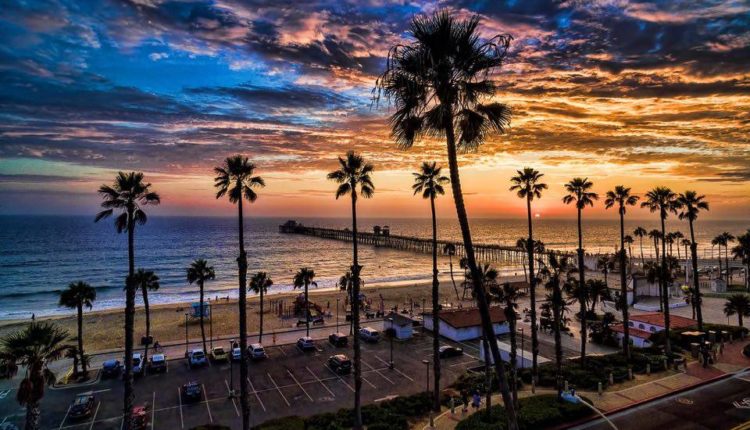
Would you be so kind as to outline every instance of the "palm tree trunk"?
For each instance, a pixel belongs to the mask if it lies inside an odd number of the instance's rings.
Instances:
[[[204,319],[204,310],[203,306],[204,298],[204,281],[201,279],[199,282],[200,296],[199,294],[200,312],[200,323],[203,351],[207,354],[206,338],[205,334]]]
[[[582,241],[582,231],[581,210],[579,207],[578,212],[578,263],[580,287],[584,292],[586,287],[585,280],[585,275],[584,252]],[[587,336],[587,320],[586,299],[584,294],[582,301],[580,299],[581,329],[581,356],[580,360],[582,368],[585,366],[586,348]],[[606,282],[606,271],[605,273],[605,284]]]
[[[490,356],[489,343],[486,338],[483,337],[482,340],[484,347],[485,354],[484,355],[485,386],[486,390],[485,395],[485,422],[491,422],[491,408],[492,386],[492,377],[490,361]]]
[[[667,272],[666,255],[666,242],[662,239],[661,270],[661,275],[659,278],[664,302],[663,309],[665,332],[665,351],[671,363],[671,343],[669,335],[670,329],[670,319],[669,298],[669,294],[666,279]],[[662,237],[665,237],[665,224],[666,214],[663,209],[661,212],[661,227]]]
[[[457,301],[461,301],[458,291],[455,281],[453,271],[452,259],[452,255],[450,253],[449,255],[449,259],[450,275],[453,287],[456,295]]]
[[[25,430],[38,430],[39,428],[40,415],[41,415],[40,405],[38,401],[34,401],[27,404],[26,409],[25,426]]]
[[[264,306],[264,291],[265,287],[261,286],[259,296],[260,294],[260,316],[259,321],[260,325],[259,338],[258,342],[262,344],[263,332],[263,328]]]
[[[516,318],[515,312],[514,311],[510,318],[508,318],[510,333],[510,343],[511,347],[510,354],[510,381],[509,381],[513,402],[516,408],[519,408],[517,380],[517,353]],[[506,303],[506,309],[513,307],[513,303],[511,302]]]
[[[150,339],[150,331],[151,327],[150,322],[150,311],[148,295],[148,288],[144,285],[142,288],[142,293],[144,304],[145,319],[146,331],[146,335],[147,339]],[[144,347],[144,364],[148,362],[148,354],[149,344],[147,343]]]
[[[719,272],[717,278],[718,279],[723,280],[723,273],[722,275],[723,269],[721,268],[723,268],[722,264],[723,264],[722,260],[721,251],[721,245],[719,245],[718,259],[719,267]]]
[[[698,329],[703,332],[702,303],[702,299],[700,291],[700,286],[698,272],[698,267],[697,244],[695,240],[693,221],[689,220],[691,239],[691,244],[690,246],[691,252],[694,290],[693,299],[696,312],[696,316],[698,323]]]
[[[554,289],[553,316],[555,349],[556,369],[556,386],[559,401],[562,397],[563,384],[562,381],[562,356],[561,333],[561,307],[562,293],[560,290],[559,280],[555,281]]]
[[[725,246],[724,244],[725,252],[725,265],[727,273],[726,275],[726,279],[727,289],[729,288],[730,280],[730,273],[731,273],[728,261],[728,253],[729,255],[728,246],[728,242]]]
[[[134,344],[133,340],[134,330],[135,298],[135,292],[134,275],[135,271],[134,240],[134,209],[131,204],[128,208],[127,220],[128,224],[128,277],[126,281],[125,333],[125,361],[124,378],[123,425],[124,430],[132,430],[132,411],[134,398],[133,383],[133,356]]]
[[[248,400],[248,368],[247,345],[247,326],[246,303],[247,277],[247,258],[244,246],[244,230],[242,200],[241,197],[238,201],[239,248],[240,252],[238,259],[239,295],[238,305],[239,309],[240,360],[240,401],[242,417],[242,430],[249,430],[250,426],[250,408]]]
[[[306,280],[304,284],[305,309],[306,329],[306,336],[310,336],[310,314],[309,309],[308,288],[308,283]]]
[[[743,325],[743,322],[742,313],[740,312],[738,312],[738,324],[742,329]]]
[[[640,245],[640,253],[642,264],[642,268],[645,264],[645,260],[643,250],[643,236],[641,236],[639,237]]]
[[[460,183],[453,125],[453,118],[449,116],[445,121],[445,125],[451,185],[465,249],[467,261],[472,275],[473,286],[481,319],[483,335],[488,339],[492,339],[489,344],[493,359],[508,420],[508,430],[517,430],[518,427],[515,408],[511,400],[503,365],[497,342],[494,341],[495,337],[485,290],[482,280],[482,276],[478,268],[475,257],[468,219]]]
[[[529,290],[531,313],[531,330],[532,352],[532,380],[538,384],[538,361],[539,345],[537,333],[538,328],[537,323],[536,294],[536,278],[534,274],[534,252],[533,229],[531,209],[531,196],[527,195],[527,213],[528,231],[527,248],[529,271]]]
[[[86,360],[84,359],[83,340],[83,307],[82,303],[78,303],[77,310],[77,333],[78,353],[80,357],[81,363],[82,372],[85,378],[87,373],[86,364]]]
[[[621,204],[620,211],[620,240],[621,244],[620,263],[621,300],[621,307],[624,333],[623,334],[623,353],[629,363],[631,358],[629,340],[629,322],[627,294],[627,284],[625,264],[624,237],[624,215],[623,210],[624,208]]]
[[[437,225],[434,195],[430,200],[431,205],[432,227],[432,264],[433,262],[432,293],[433,321],[433,359],[434,387],[433,411],[440,412],[440,378],[441,372],[439,350],[439,330],[440,326],[439,321],[439,286],[437,262]]]
[[[359,334],[360,326],[359,316],[360,270],[358,263],[358,249],[356,203],[357,199],[356,190],[356,184],[351,184],[352,224],[353,252],[353,262],[352,273],[353,277],[352,288],[352,309],[353,351],[355,389],[354,410],[354,430],[361,430],[363,425],[362,421],[361,404],[362,377],[361,362],[361,350]]]

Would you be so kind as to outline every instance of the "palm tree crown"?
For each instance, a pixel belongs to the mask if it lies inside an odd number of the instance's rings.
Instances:
[[[619,185],[614,188],[616,189],[606,192],[605,207],[608,209],[616,205],[623,216],[626,212],[626,206],[635,206],[640,197],[631,194],[631,188]]]
[[[374,169],[373,165],[366,162],[362,156],[353,152],[355,151],[348,151],[345,158],[339,157],[340,169],[329,173],[327,177],[339,184],[336,193],[336,199],[345,195],[350,194],[356,199],[357,195],[360,194],[367,199],[373,196],[375,187],[372,181],[371,174]],[[359,192],[356,190],[359,186]]]
[[[565,184],[565,189],[569,194],[563,197],[563,203],[568,204],[575,203],[578,209],[584,209],[586,205],[593,207],[594,201],[598,199],[598,194],[589,190],[593,187],[593,183],[586,178],[575,178]]]
[[[60,293],[59,301],[59,305],[70,308],[86,307],[91,309],[96,298],[96,289],[87,283],[82,281],[78,281],[69,284],[67,288]]]
[[[259,295],[261,292],[266,293],[273,284],[272,278],[268,277],[267,272],[258,272],[251,277],[249,287],[250,290]]]
[[[526,167],[522,170],[517,170],[517,174],[511,178],[512,186],[510,187],[510,191],[516,191],[519,198],[527,198],[532,201],[535,198],[541,198],[542,191],[548,188],[546,184],[540,182],[544,174],[530,167]]]
[[[207,280],[211,280],[215,279],[215,271],[213,266],[209,266],[208,262],[204,259],[197,259],[191,263],[190,267],[187,268],[187,281],[191,284],[198,282],[199,283],[205,282]]]
[[[101,206],[105,209],[96,215],[95,222],[108,217],[112,215],[115,209],[122,210],[121,214],[115,218],[115,224],[118,234],[129,230],[128,221],[128,211],[132,210],[133,220],[139,224],[145,224],[147,220],[147,215],[140,207],[147,205],[156,205],[160,203],[160,198],[157,193],[150,191],[151,184],[143,182],[143,173],[139,172],[131,172],[129,173],[119,172],[114,184],[110,186],[104,184],[99,188],[99,192],[103,199]]]
[[[444,185],[449,183],[449,178],[445,176],[441,175],[441,167],[437,166],[435,162],[430,163],[424,162],[420,167],[420,171],[416,173],[413,173],[414,179],[414,183],[412,187],[415,195],[421,193],[424,199],[435,198],[439,195],[444,195]]]
[[[243,197],[250,202],[254,202],[257,198],[254,188],[262,187],[266,186],[264,180],[258,176],[253,176],[256,166],[246,157],[235,155],[226,159],[221,167],[213,168],[216,175],[214,185],[218,190],[216,196],[217,200],[227,194],[231,203],[236,203]]]
[[[705,195],[699,195],[694,191],[687,191],[678,195],[676,199],[681,209],[679,215],[679,219],[684,220],[695,221],[698,217],[700,211],[709,211],[709,203],[705,199]]]
[[[676,194],[668,188],[659,186],[649,191],[645,195],[645,200],[641,204],[641,208],[647,208],[652,212],[660,212],[660,216],[663,218],[667,217],[669,213],[677,214],[677,210],[681,207]]]

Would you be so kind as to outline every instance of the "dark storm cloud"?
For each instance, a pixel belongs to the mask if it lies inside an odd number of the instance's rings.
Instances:
[[[261,87],[249,84],[239,86],[211,88],[205,87],[187,89],[188,93],[199,95],[220,96],[228,96],[240,101],[247,106],[258,109],[293,108],[316,109],[344,107],[352,101],[337,93],[325,88],[317,87],[285,86],[277,88],[271,87]]]

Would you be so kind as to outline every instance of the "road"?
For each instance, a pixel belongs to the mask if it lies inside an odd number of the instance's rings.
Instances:
[[[750,371],[745,371],[731,377],[648,403],[608,416],[618,430],[673,430],[678,429],[703,430],[718,430],[731,429],[750,420]],[[601,419],[573,428],[577,430],[611,430],[611,426]]]

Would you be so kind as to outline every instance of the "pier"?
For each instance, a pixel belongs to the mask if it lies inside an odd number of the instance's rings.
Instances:
[[[411,252],[432,253],[432,240],[428,238],[423,238],[390,234],[390,229],[386,227],[375,227],[373,232],[357,231],[358,243],[378,247],[383,247]],[[474,243],[474,251],[476,259],[483,262],[523,263],[526,259],[527,250],[513,246],[490,244]],[[333,240],[352,242],[352,231],[348,229],[337,229],[305,226],[295,221],[290,220],[279,226],[279,232],[287,234],[297,234]],[[451,244],[455,249],[455,255],[460,258],[466,255],[465,248],[462,241],[456,241],[438,240],[438,251],[441,255],[446,245]],[[576,254],[552,250],[546,250],[545,254],[565,255],[574,258]]]

